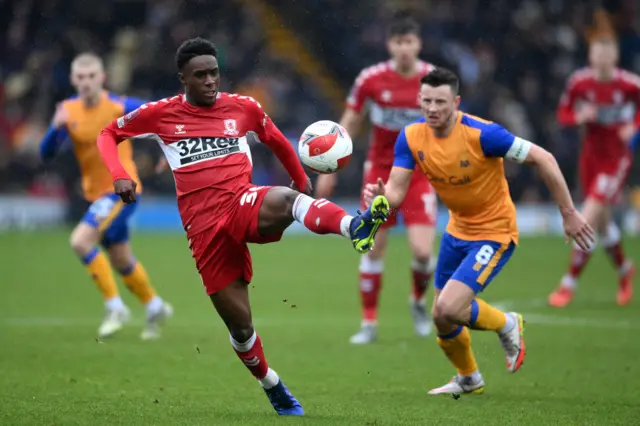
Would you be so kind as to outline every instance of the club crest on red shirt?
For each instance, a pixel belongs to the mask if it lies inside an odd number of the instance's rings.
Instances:
[[[238,135],[237,125],[235,119],[225,119],[224,122],[225,129],[224,133],[225,135],[234,136]]]

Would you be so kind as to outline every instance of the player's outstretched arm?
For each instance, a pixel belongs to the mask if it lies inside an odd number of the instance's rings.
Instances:
[[[501,126],[493,123],[488,125],[481,131],[480,142],[484,154],[489,157],[503,157],[509,160],[535,167],[558,205],[561,213],[567,238],[574,238],[576,242],[582,249],[587,250],[593,244],[595,235],[592,228],[575,208],[569,189],[559,166],[554,156],[543,148],[529,141],[514,136]]]

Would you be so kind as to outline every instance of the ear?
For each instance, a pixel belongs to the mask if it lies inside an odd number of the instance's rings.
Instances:
[[[456,109],[458,109],[461,101],[461,99],[460,95],[457,95],[455,99],[455,103]]]
[[[178,78],[180,82],[183,86],[186,85],[186,81],[183,73],[182,72],[178,72]]]

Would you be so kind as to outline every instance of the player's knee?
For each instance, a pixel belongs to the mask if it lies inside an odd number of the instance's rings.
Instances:
[[[268,210],[272,220],[278,222],[291,220],[293,216],[293,209],[295,201],[300,194],[299,192],[285,187],[278,187],[270,190],[266,196],[263,204]]]
[[[255,331],[251,323],[246,325],[238,326],[233,326],[229,327],[230,334],[233,339],[237,342],[242,343],[247,342],[253,335]]]
[[[413,255],[412,264],[413,268],[419,270],[428,270],[430,265],[431,254],[431,250],[421,249],[416,249],[412,251]]]
[[[460,310],[458,306],[450,301],[442,298],[439,298],[435,306],[433,316],[435,322],[443,324],[460,323],[462,319]]]
[[[75,253],[80,256],[84,256],[88,254],[95,247],[95,243],[80,232],[72,232],[69,242],[70,246]]]
[[[282,205],[283,203],[283,207],[281,210],[281,214],[282,218],[287,219],[287,220],[292,217],[293,208],[296,200],[300,193],[296,191],[289,188],[283,188],[283,194],[282,196],[283,200]]]

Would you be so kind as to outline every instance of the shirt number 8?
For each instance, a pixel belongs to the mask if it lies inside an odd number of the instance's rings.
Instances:
[[[484,266],[488,264],[493,256],[495,252],[494,248],[489,245],[483,245],[478,251],[475,256],[475,261]]]

